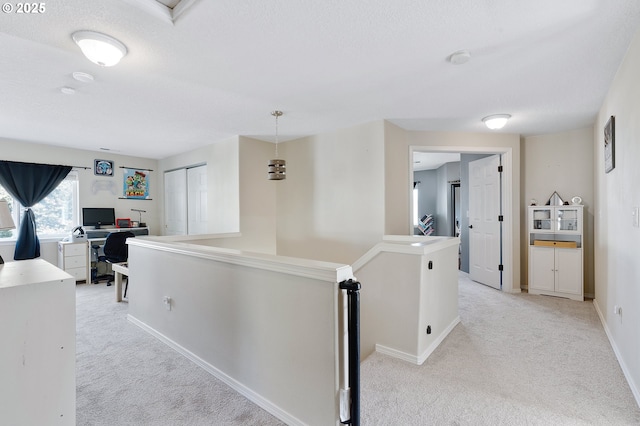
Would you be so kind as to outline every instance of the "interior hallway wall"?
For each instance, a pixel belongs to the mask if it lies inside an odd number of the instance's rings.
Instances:
[[[242,245],[256,251],[267,253],[276,253],[276,190],[278,183],[267,179],[267,164],[274,152],[274,144],[240,136],[230,138],[198,149],[166,158],[159,161],[160,172],[206,163],[207,169],[208,232],[212,234],[241,233]]]
[[[566,201],[570,201],[575,196],[579,196],[583,199],[584,240],[583,244],[584,266],[583,276],[585,296],[593,298],[594,294],[593,229],[594,189],[593,191],[594,171],[592,166],[594,159],[594,154],[591,148],[593,141],[593,126],[581,129],[553,134],[526,137],[522,139],[523,162],[522,197],[522,249],[521,253],[522,275],[522,282],[528,284],[528,257],[527,212],[531,199],[536,199],[539,205],[544,205],[555,190]]]
[[[638,403],[640,403],[640,306],[640,265],[638,254],[640,243],[640,227],[634,226],[634,213],[640,206],[640,192],[637,187],[640,180],[640,89],[640,31],[633,40],[612,84],[596,119],[593,148],[594,157],[593,168],[595,172],[594,231],[595,303],[605,323],[605,328]],[[607,174],[604,170],[604,127],[611,116],[615,116],[615,168]],[[614,313],[614,305],[621,308],[621,314]]]
[[[437,221],[438,225],[436,229],[436,236],[454,236],[453,231],[453,225],[451,216],[452,212],[452,201],[451,186],[450,182],[460,180],[460,162],[448,162],[437,169],[438,182],[437,189],[438,190],[437,201]]]
[[[279,149],[282,157],[287,161],[287,180],[272,182],[277,185],[277,251],[279,255],[292,256],[350,264],[360,257],[382,238],[384,231],[384,195],[385,191],[384,172],[384,142],[383,121],[377,121],[330,133],[307,137],[283,143]]]
[[[508,231],[512,236],[512,246],[506,248],[507,255],[512,257],[512,270],[508,271],[512,287],[506,290],[519,292],[521,276],[520,269],[520,153],[520,135],[505,133],[472,133],[448,132],[405,131],[389,122],[385,122],[385,233],[405,235],[411,232],[409,202],[411,171],[412,166],[411,153],[412,148],[423,148],[443,152],[487,152],[487,149],[495,152],[506,151],[510,152],[511,162],[507,168],[511,180],[513,197],[505,215],[509,215],[510,222]]]

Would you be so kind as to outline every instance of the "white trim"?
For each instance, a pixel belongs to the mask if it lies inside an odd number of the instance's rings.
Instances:
[[[458,315],[427,348],[422,354],[418,356],[409,354],[408,353],[379,344],[375,344],[375,351],[398,359],[410,362],[417,365],[422,365],[435,350],[456,326],[461,321]]]
[[[172,9],[168,7],[156,0],[123,0],[128,3],[141,9],[161,20],[172,25],[186,10],[194,4],[196,0],[182,0]]]
[[[418,357],[401,351],[384,346],[385,345],[375,344],[375,351],[385,355],[405,361],[407,361],[413,364],[420,365],[418,362]]]
[[[418,365],[422,365],[448,335],[461,321],[459,316],[457,316],[443,331],[427,348],[418,358]]]
[[[352,270],[357,271],[381,252],[387,252],[419,255],[423,255],[437,251],[452,246],[459,245],[459,238],[455,237],[438,237],[424,236],[402,235],[385,235],[382,242],[375,245],[352,264]]]
[[[163,334],[157,331],[143,322],[128,314],[127,319],[131,322],[170,347],[203,369],[229,386],[248,399],[265,410],[284,422],[288,425],[304,425],[304,422],[287,412],[231,377],[185,348]]]
[[[628,383],[638,406],[640,407],[640,390],[636,384],[633,380],[633,377],[623,359],[621,355],[613,337],[608,327],[602,312],[598,304],[596,299],[592,300],[596,310],[596,311],[603,326],[606,335],[608,339],[619,364]]]
[[[167,23],[173,25],[173,14],[171,9],[155,0],[124,0],[124,1],[145,11],[151,15],[156,17]]]
[[[160,251],[168,252],[248,267],[336,283],[353,278],[352,267],[348,265],[266,254],[257,253],[238,250],[176,242],[162,242],[162,237],[149,237],[127,240],[127,244]]]
[[[440,146],[410,145],[408,158],[409,164],[409,182],[413,182],[413,158],[414,152],[452,152],[466,154],[498,154],[502,155],[502,164],[506,173],[503,174],[502,187],[502,209],[504,218],[503,225],[503,286],[502,291],[510,293],[516,293],[519,291],[513,288],[514,284],[514,278],[520,281],[520,277],[514,277],[514,260],[513,253],[515,233],[514,225],[515,215],[519,215],[519,211],[514,212],[513,201],[513,177],[515,173],[513,158],[513,148],[501,146],[491,147],[449,146]],[[412,224],[411,214],[412,208],[412,196],[409,192],[409,227],[408,234],[413,234],[414,230]],[[407,191],[412,191],[412,185],[408,186]]]

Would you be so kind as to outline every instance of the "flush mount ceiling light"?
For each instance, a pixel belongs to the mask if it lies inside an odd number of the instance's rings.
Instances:
[[[124,44],[110,36],[100,33],[92,31],[83,31],[74,32],[71,37],[81,49],[83,53],[89,60],[98,65],[103,66],[112,66],[117,64],[127,53],[127,49]]]
[[[500,129],[504,127],[509,119],[512,117],[508,114],[494,114],[496,115],[491,115],[483,118],[482,120],[489,129],[494,130]]]
[[[458,65],[463,64],[469,61],[470,59],[470,52],[467,50],[462,50],[452,53],[449,57],[449,61],[453,64]]]
[[[275,117],[275,159],[270,160],[268,164],[268,180],[282,180],[286,179],[286,161],[278,158],[278,117],[282,116],[284,112],[276,110],[270,113]]]

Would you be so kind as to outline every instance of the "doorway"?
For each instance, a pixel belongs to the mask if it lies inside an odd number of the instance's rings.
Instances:
[[[514,197],[513,180],[513,155],[512,148],[506,147],[457,147],[453,150],[446,146],[410,146],[410,153],[411,165],[413,165],[414,153],[427,154],[459,153],[470,159],[476,159],[496,154],[501,154],[502,160],[502,166],[504,171],[501,192],[500,208],[503,213],[502,231],[501,240],[505,248],[501,262],[503,266],[502,291],[511,292],[519,292],[521,288],[513,288],[514,282],[518,282],[514,272],[514,254],[519,253],[514,246],[514,238],[519,231],[513,227],[520,222],[517,210],[512,206]],[[461,247],[461,253],[460,270],[469,273],[469,229],[468,172],[463,172],[466,167],[461,167],[463,174],[460,184],[460,199],[457,204],[460,209],[459,216]],[[448,213],[447,218],[455,225],[454,213]],[[450,186],[450,193],[454,199],[457,188]],[[412,197],[409,197],[409,211],[411,212],[413,201]],[[411,181],[413,181],[413,168],[410,169]],[[408,233],[413,234],[413,227]],[[452,228],[451,224],[446,233]],[[465,158],[465,162],[472,161]],[[413,187],[407,189],[412,192]]]

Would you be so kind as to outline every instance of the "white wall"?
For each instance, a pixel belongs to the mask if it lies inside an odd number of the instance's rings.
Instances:
[[[451,187],[449,182],[456,180],[460,180],[460,162],[452,162],[442,165],[437,172],[438,177],[437,192],[437,206],[436,231],[435,235],[440,236],[454,236],[452,232],[451,208],[452,204],[451,199]]]
[[[511,192],[510,207],[505,212],[505,223],[508,228],[504,233],[512,236],[512,245],[505,250],[505,272],[509,274],[509,280],[511,287],[504,290],[518,292],[520,288],[520,160],[520,141],[518,135],[502,133],[467,133],[443,132],[405,131],[390,123],[385,122],[385,234],[405,235],[410,232],[409,194],[411,190],[412,169],[411,148],[447,152],[479,153],[504,152],[503,163],[510,179],[511,188],[505,186],[504,191]],[[507,260],[511,257],[512,270],[509,272]]]
[[[640,263],[638,255],[640,244],[640,228],[633,226],[632,210],[640,206],[640,191],[637,186],[640,181],[640,82],[640,34],[637,34],[610,88],[596,120],[594,140],[595,201],[593,210],[594,220],[595,292],[595,302],[615,351],[636,398],[640,405],[640,293]],[[615,168],[609,173],[604,172],[603,133],[605,125],[610,116],[615,116]],[[622,308],[621,316],[614,313],[614,304]]]
[[[381,239],[384,232],[384,144],[383,121],[378,121],[331,133],[307,137],[282,144],[281,155],[287,162],[287,179],[277,183],[277,247],[279,255],[302,257],[351,264]]]
[[[158,171],[158,164],[156,160],[130,156],[118,155],[107,152],[99,152],[44,145],[4,139],[0,139],[1,160],[37,163],[55,164],[88,167],[88,170],[81,169],[77,170],[79,182],[79,199],[80,207],[115,207],[116,217],[127,218],[138,221],[139,213],[131,211],[132,208],[146,210],[142,218],[150,228],[150,233],[155,234],[160,233],[160,221],[159,186],[162,175]],[[152,169],[149,178],[149,191],[151,200],[131,200],[119,199],[123,194],[123,182],[121,166]],[[95,159],[104,159],[114,161],[115,172],[113,177],[94,176],[93,165]],[[57,242],[43,241],[41,245],[41,257],[53,264],[57,264]],[[0,254],[7,260],[12,260],[15,245],[2,243],[0,247]],[[115,193],[102,189],[100,185],[105,183],[113,185]]]
[[[282,181],[268,181],[268,160],[274,157],[275,148],[274,144],[245,137],[240,137],[240,144],[240,230],[242,237],[253,249],[266,253],[276,253],[277,189]]]
[[[521,258],[523,283],[528,283],[528,272],[527,209],[531,199],[536,199],[539,205],[545,204],[555,190],[565,201],[569,201],[575,196],[579,196],[583,199],[584,209],[584,239],[583,243],[584,257],[584,286],[585,296],[594,297],[593,260],[593,211],[594,207],[593,186],[594,171],[592,166],[594,157],[591,147],[593,143],[593,127],[588,127],[567,132],[545,135],[526,137],[522,139],[522,198],[521,202],[522,212],[521,220],[523,224],[521,236],[522,244]]]
[[[206,163],[207,167],[208,203],[208,233],[216,234],[241,232],[242,246],[250,246],[253,250],[265,253],[276,253],[276,190],[278,183],[267,179],[267,164],[274,151],[274,144],[240,136],[214,143],[205,147],[163,159],[159,161],[160,172]],[[162,189],[160,198],[164,198]]]
[[[207,167],[207,191],[208,233],[240,232],[239,173],[239,147],[238,137],[234,137],[204,147],[160,160],[158,165],[160,185],[159,196],[162,201],[161,205],[164,211],[164,172],[206,163]],[[161,218],[162,231],[160,235],[164,235],[164,213]]]
[[[338,348],[344,331],[337,320],[342,303],[337,283],[353,276],[348,266],[307,261],[290,261],[274,256],[253,256],[232,251],[179,244],[153,243],[138,241],[130,246],[130,279],[137,284],[130,288],[129,317],[136,323],[286,423],[293,425],[339,425],[338,397],[342,373]],[[171,309],[167,310],[163,302],[164,297],[171,297]],[[171,263],[172,268],[157,268]]]

